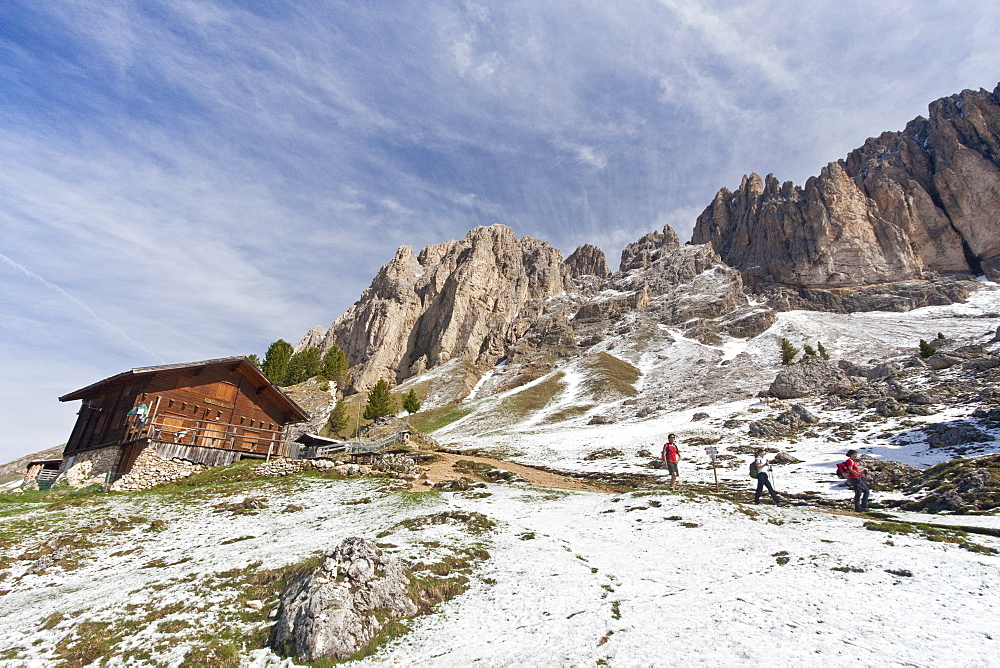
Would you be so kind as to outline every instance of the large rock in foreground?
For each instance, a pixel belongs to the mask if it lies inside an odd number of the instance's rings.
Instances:
[[[316,661],[320,659],[344,659],[354,654],[378,634],[386,620],[415,616],[418,611],[416,604],[409,598],[407,573],[398,560],[382,552],[371,542],[359,537],[345,539],[314,573],[289,584],[282,596],[278,617],[269,642],[271,647],[305,661]]]

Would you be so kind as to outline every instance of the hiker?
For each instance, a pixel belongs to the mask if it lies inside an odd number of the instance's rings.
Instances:
[[[775,505],[785,505],[773,488],[767,472],[771,467],[770,462],[765,457],[765,451],[762,447],[755,451],[755,458],[752,467],[756,472],[757,485],[755,495],[754,503],[759,505],[764,488],[766,487]]]
[[[848,477],[848,484],[854,491],[854,508],[856,512],[867,511],[870,492],[870,488],[867,482],[863,477],[868,471],[859,467],[857,463],[857,459],[859,455],[858,451],[851,449],[846,453],[848,458],[843,464],[843,468],[846,472]]]
[[[671,478],[670,489],[675,491],[677,487],[678,469],[678,462],[681,457],[675,441],[676,436],[669,433],[667,442],[663,445],[662,454],[662,458],[665,468],[669,471]]]

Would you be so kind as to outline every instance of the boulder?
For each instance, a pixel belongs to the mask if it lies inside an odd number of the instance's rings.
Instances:
[[[753,437],[777,437],[787,435],[804,427],[808,424],[813,424],[820,422],[818,418],[801,405],[793,405],[792,407],[773,418],[768,418],[750,423],[748,430],[748,434]]]
[[[387,620],[415,616],[419,610],[408,595],[408,573],[398,560],[377,548],[371,541],[358,537],[351,537],[343,540],[316,571],[290,583],[282,595],[278,615],[269,640],[270,646],[306,662],[327,659],[343,660],[354,654],[377,635]]]
[[[963,363],[965,360],[962,358],[944,353],[938,352],[925,359],[925,362],[930,369],[937,370],[945,369],[955,365]]]
[[[865,477],[874,488],[880,490],[897,490],[904,489],[915,481],[921,475],[921,469],[917,467],[893,460],[880,459],[869,455],[864,454],[859,456],[858,464],[868,472]]]
[[[980,442],[988,442],[993,439],[985,432],[974,426],[970,421],[955,421],[953,422],[941,423],[930,425],[924,428],[927,438],[928,445],[933,448],[950,447]]]
[[[884,417],[899,417],[907,414],[907,407],[892,397],[886,397],[875,402],[870,406],[880,415]]]
[[[797,364],[785,367],[777,374],[768,391],[771,396],[783,399],[791,399],[826,394],[844,395],[853,392],[853,386],[845,372],[832,362],[808,356]]]

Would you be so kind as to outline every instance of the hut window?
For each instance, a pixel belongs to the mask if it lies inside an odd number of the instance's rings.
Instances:
[[[238,390],[237,386],[231,383],[222,381],[215,383],[215,398],[230,403],[234,402],[236,398]]]

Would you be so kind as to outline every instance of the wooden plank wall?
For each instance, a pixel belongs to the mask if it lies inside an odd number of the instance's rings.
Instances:
[[[243,374],[240,363],[234,363],[179,370],[166,370],[139,377],[127,377],[101,388],[84,402],[65,452],[68,455],[78,451],[121,441],[126,431],[127,412],[143,402],[152,410],[159,397],[158,415],[189,419],[208,420],[237,425],[249,429],[280,430],[293,417],[278,406],[278,398],[271,387]],[[272,455],[287,456],[288,445],[276,445]]]
[[[240,456],[237,452],[162,442],[157,441],[155,445],[155,453],[166,459],[178,458],[195,463],[200,463],[209,466],[221,466],[230,464]]]

